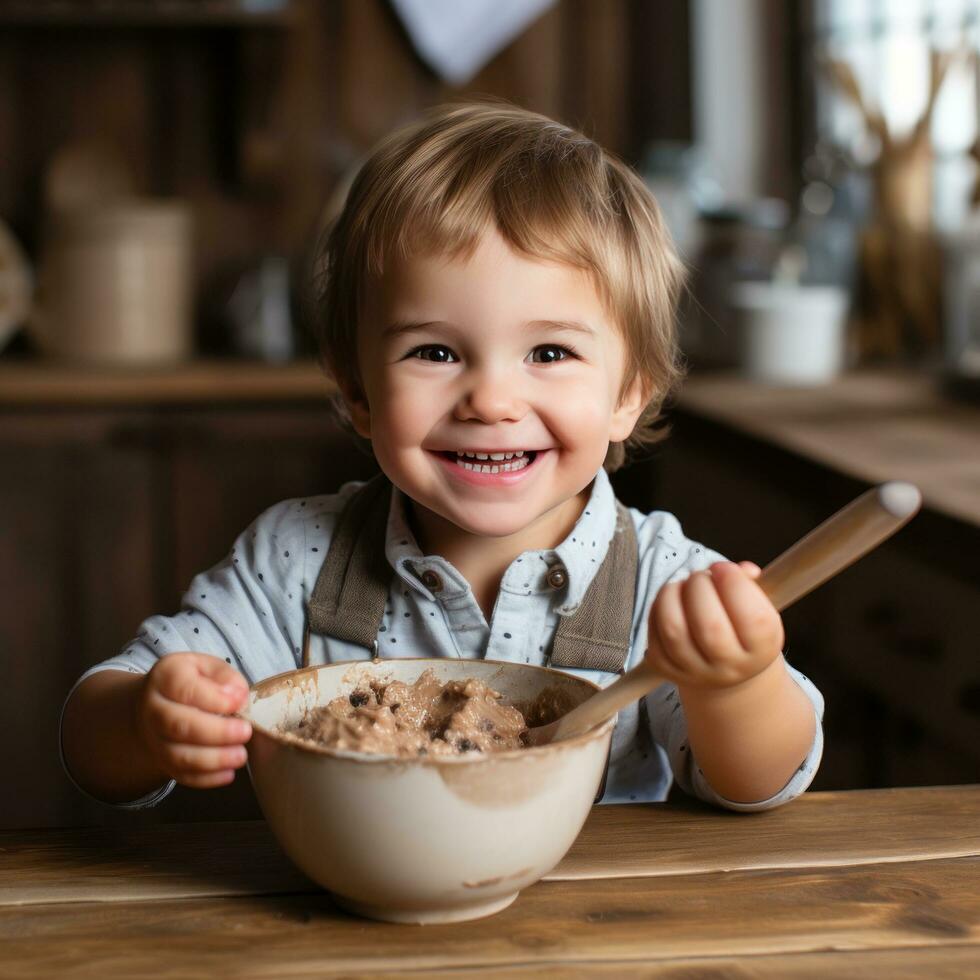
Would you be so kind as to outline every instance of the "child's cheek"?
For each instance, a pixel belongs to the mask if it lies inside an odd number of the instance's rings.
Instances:
[[[390,435],[397,436],[396,442],[414,439],[428,431],[434,418],[438,417],[440,401],[437,384],[415,381],[398,383],[389,387],[385,394],[381,408],[381,416]],[[442,411],[448,410],[444,406]]]
[[[598,382],[577,381],[563,386],[561,391],[555,391],[547,406],[548,415],[556,432],[573,444],[594,439],[601,439],[606,435],[612,407],[603,386]]]

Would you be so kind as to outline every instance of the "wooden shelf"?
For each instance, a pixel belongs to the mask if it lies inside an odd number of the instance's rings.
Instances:
[[[279,2],[249,3],[238,0],[159,0],[155,2],[139,2],[135,0],[14,0],[0,6],[0,26],[7,27],[261,27],[286,27],[292,24],[295,14],[293,0]]]
[[[247,401],[254,402],[324,400],[336,389],[314,361],[300,361],[277,365],[262,362],[202,360],[166,368],[127,369],[85,368],[53,364],[4,362],[0,359],[0,408],[34,408],[52,406],[146,405],[165,403],[209,403]]]

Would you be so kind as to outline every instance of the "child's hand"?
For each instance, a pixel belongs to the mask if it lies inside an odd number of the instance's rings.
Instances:
[[[779,656],[782,650],[784,635],[781,617],[766,595],[754,581],[761,573],[757,566],[749,562],[740,563],[718,562],[707,571],[696,572],[683,582],[665,585],[658,594],[651,609],[649,620],[649,642],[646,657],[653,669],[682,688],[714,689],[732,687],[759,674]]]
[[[137,732],[155,762],[167,776],[188,787],[209,788],[228,784],[234,780],[234,771],[246,762],[245,744],[251,736],[251,727],[246,721],[222,716],[240,709],[247,699],[248,686],[242,675],[216,657],[199,653],[188,652],[170,654],[161,658],[146,676],[137,709]]]

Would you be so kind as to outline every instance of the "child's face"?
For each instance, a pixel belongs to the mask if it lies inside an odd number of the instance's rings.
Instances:
[[[485,234],[470,260],[451,260],[443,256],[417,257],[391,265],[366,304],[357,342],[365,396],[347,395],[356,431],[370,439],[381,470],[414,502],[471,534],[496,537],[559,524],[562,508],[575,507],[575,497],[588,486],[602,464],[610,442],[627,438],[645,404],[640,382],[617,404],[625,363],[624,342],[603,308],[589,275],[570,266],[532,260],[513,252],[496,231]],[[524,456],[496,474],[472,472],[456,462],[458,451],[489,453],[524,451]],[[470,466],[505,465],[504,461],[469,460]],[[588,332],[561,325],[557,321],[584,324]]]

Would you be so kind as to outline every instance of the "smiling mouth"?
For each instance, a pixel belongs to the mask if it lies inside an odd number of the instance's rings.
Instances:
[[[531,450],[520,450],[504,452],[454,451],[441,451],[439,454],[464,469],[474,472],[491,474],[505,472],[515,472],[528,467],[533,463],[539,451]]]

